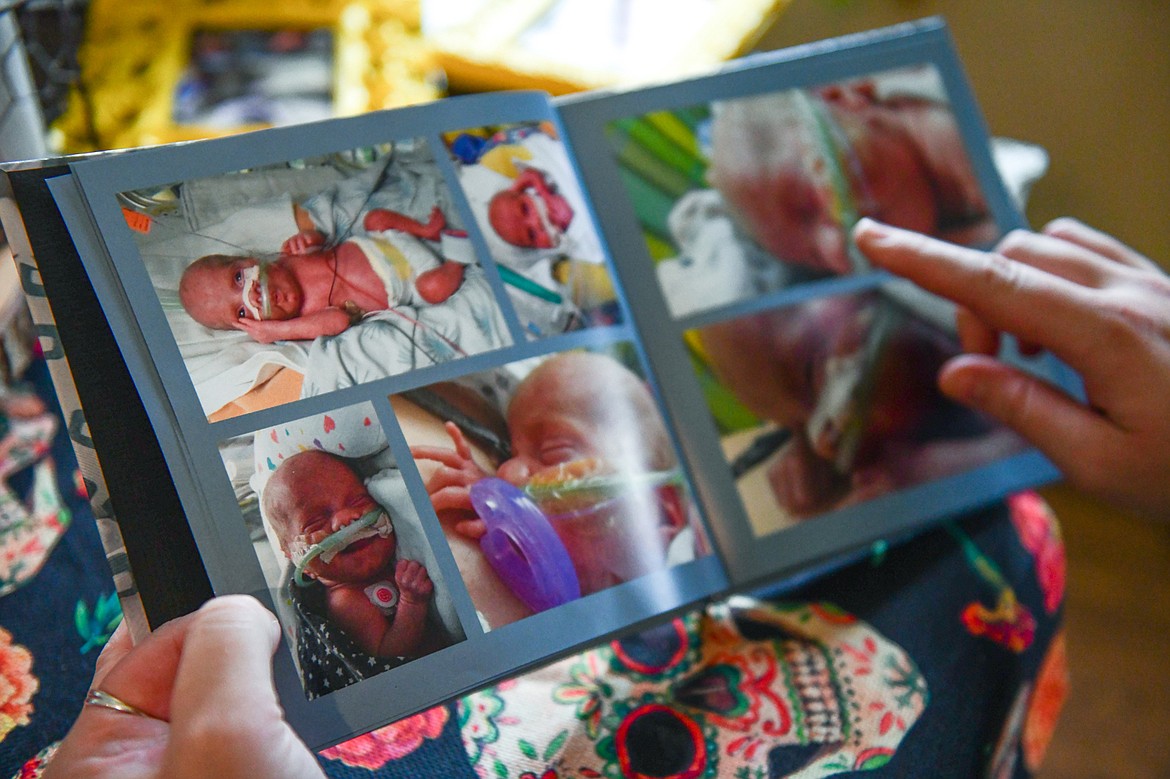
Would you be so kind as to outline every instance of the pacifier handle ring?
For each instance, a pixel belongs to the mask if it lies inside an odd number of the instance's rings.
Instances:
[[[517,487],[501,479],[488,477],[470,486],[469,495],[478,515],[489,529],[480,540],[480,547],[489,563],[512,592],[534,612],[543,611],[581,597],[580,587],[575,568],[566,548],[548,520],[530,497]]]

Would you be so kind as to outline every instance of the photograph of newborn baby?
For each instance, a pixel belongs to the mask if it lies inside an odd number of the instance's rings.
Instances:
[[[307,697],[312,699],[386,671],[463,640],[464,634],[435,558],[371,404],[365,403],[278,425],[222,443],[220,451],[296,662]]]
[[[214,421],[510,344],[512,340],[428,144],[422,139],[409,139],[385,145],[120,194],[123,211],[206,416]]]
[[[605,349],[564,351],[390,398],[457,565],[485,628],[494,629],[532,614],[704,555],[709,549],[673,443],[632,345],[624,343]]]
[[[997,239],[997,232],[939,74],[932,65],[887,71],[843,82],[734,99],[613,121],[606,131],[673,316],[681,317],[813,280],[865,271],[867,263],[851,245],[848,231],[864,215],[965,245],[985,245]]]
[[[721,433],[724,451],[756,536],[766,534],[814,516],[964,471],[1025,449],[1025,443],[1015,433],[940,394],[935,380],[942,363],[960,352],[955,335],[939,325],[954,313],[929,309],[936,301],[904,293],[906,288],[889,287],[817,298],[738,317],[687,332],[687,341],[701,358],[696,365],[727,392],[722,401],[712,393],[708,401]],[[738,405],[738,415],[719,405]]]
[[[460,185],[470,202],[474,216],[522,324],[530,338],[621,321],[620,313],[604,249],[578,184],[576,173],[551,122],[475,128],[447,135],[446,144],[458,171]]]

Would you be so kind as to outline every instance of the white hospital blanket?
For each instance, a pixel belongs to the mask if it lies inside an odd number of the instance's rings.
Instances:
[[[358,324],[336,336],[317,338],[310,348],[302,391],[303,398],[313,396],[458,358],[465,355],[490,351],[512,343],[507,328],[482,269],[469,265],[462,286],[442,304],[417,308],[406,306],[370,314]]]

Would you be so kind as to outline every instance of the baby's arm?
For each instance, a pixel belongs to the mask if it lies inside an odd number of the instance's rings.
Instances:
[[[298,229],[297,233],[284,241],[281,248],[281,253],[285,255],[304,255],[318,251],[326,244],[326,236],[315,224],[309,212],[300,205],[293,203],[293,216]]]
[[[423,637],[429,599],[433,591],[433,585],[425,569],[420,563],[410,560],[398,560],[395,570],[395,583],[399,590],[399,602],[393,618],[388,618],[369,601],[361,587],[357,585],[341,587],[328,591],[328,603],[329,615],[367,654],[381,658],[408,657],[414,653]]]
[[[438,467],[427,481],[426,488],[436,512],[448,510],[475,512],[468,493],[471,485],[489,476],[473,459],[470,447],[460,429],[455,423],[448,421],[444,426],[454,445],[454,449],[431,446],[411,446],[411,453],[415,460],[425,460],[440,463]],[[487,531],[483,521],[476,516],[456,523],[454,527],[460,534],[476,540]]]
[[[281,251],[283,255],[305,255],[320,251],[326,242],[326,236],[318,230],[312,229],[299,232],[289,238],[282,244]]]
[[[313,313],[285,320],[254,320],[246,317],[238,320],[236,326],[258,342],[267,344],[280,340],[311,340],[323,335],[337,335],[350,327],[350,316],[345,310],[338,307],[331,307]]]
[[[423,223],[400,213],[386,209],[373,209],[368,212],[364,220],[364,228],[371,232],[393,230],[426,240],[438,241],[446,225],[446,219],[440,208],[436,205],[432,210],[427,223]]]
[[[299,204],[293,203],[293,216],[299,232],[320,230],[310,212]]]
[[[537,168],[526,166],[514,180],[510,188],[515,191],[522,191],[530,188],[535,189],[543,194],[548,194],[556,191],[556,186],[548,180],[545,174]]]

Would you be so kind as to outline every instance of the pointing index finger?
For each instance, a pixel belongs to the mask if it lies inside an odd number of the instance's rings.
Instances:
[[[964,306],[989,326],[1045,347],[1075,367],[1096,350],[1101,329],[1093,325],[1091,290],[1057,275],[995,253],[966,248],[864,219],[855,227],[854,236],[860,249],[876,266],[908,279],[930,291]]]

